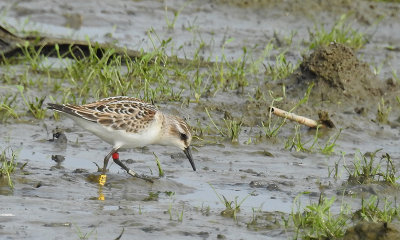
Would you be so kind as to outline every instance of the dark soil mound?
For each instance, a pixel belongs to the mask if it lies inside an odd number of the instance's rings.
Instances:
[[[385,223],[362,222],[361,222],[355,226],[348,229],[343,239],[346,240],[375,240],[379,239],[383,240],[390,239],[400,239],[399,225],[393,225],[395,224]]]
[[[333,43],[332,44],[318,48],[309,56],[304,58],[303,62],[300,66],[301,71],[301,75],[300,79],[307,81],[313,80],[316,84],[314,90],[318,91],[323,101],[324,100],[328,100],[337,103],[343,96],[358,99],[370,98],[371,96],[380,96],[381,92],[377,86],[378,81],[376,77],[372,72],[367,64],[359,61],[351,49],[343,44]]]

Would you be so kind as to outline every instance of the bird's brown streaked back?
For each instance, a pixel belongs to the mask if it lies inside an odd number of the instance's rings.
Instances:
[[[115,130],[124,130],[131,133],[138,133],[145,129],[150,124],[154,121],[154,117],[158,110],[155,106],[135,98],[123,97],[113,97],[111,98],[103,99],[97,102],[87,104],[79,106],[75,105],[67,104],[62,105],[49,103],[49,108],[55,110],[72,115],[73,116],[82,118],[88,121],[95,122],[107,127],[110,127]]]

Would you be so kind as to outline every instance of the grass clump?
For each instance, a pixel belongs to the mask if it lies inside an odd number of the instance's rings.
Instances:
[[[225,196],[222,195],[222,199],[218,194],[218,196],[220,200],[224,205],[225,206],[225,210],[221,211],[221,215],[227,217],[233,218],[233,219],[237,220],[237,213],[240,212],[240,207],[243,202],[247,199],[247,196],[244,198],[239,202],[238,201],[238,196],[235,197],[234,201],[228,201]]]
[[[29,65],[31,70],[35,72],[48,70],[49,67],[45,67],[43,63],[45,58],[43,54],[42,55],[42,51],[45,46],[46,45],[43,45],[37,49],[36,50],[34,46],[30,45],[28,41],[25,41],[23,45],[19,44],[16,45],[21,49],[21,51],[24,57],[25,62]]]
[[[389,115],[391,111],[391,107],[386,105],[385,106],[385,102],[383,98],[381,98],[381,100],[379,104],[378,105],[377,115],[376,118],[377,122],[385,124],[389,122]]]
[[[330,44],[332,42],[341,43],[346,45],[354,49],[359,49],[363,47],[366,42],[366,38],[365,38],[364,34],[352,28],[351,24],[347,23],[348,14],[342,14],[339,19],[332,27],[330,31],[325,30],[325,29],[322,25],[319,27],[315,25],[314,32],[309,32],[310,38],[311,40],[310,49],[313,49],[319,46],[326,45]]]
[[[316,142],[315,139],[312,145],[308,147],[305,145],[309,142],[303,142],[302,139],[300,131],[300,125],[296,125],[295,127],[295,131],[294,135],[285,142],[285,149],[289,150],[290,151],[294,149],[297,151],[295,152],[312,152],[314,146]]]
[[[221,213],[222,216],[227,217],[233,218],[236,222],[237,220],[237,215],[239,211],[240,213],[240,208],[241,206],[244,202],[251,194],[249,194],[245,197],[242,200],[238,201],[238,196],[235,197],[234,201],[231,201],[227,200],[225,196],[219,194],[214,187],[210,184],[211,187],[214,191],[221,203],[225,206],[225,211],[224,209]]]
[[[233,120],[229,119],[228,120],[224,119],[225,124],[226,128],[226,131],[225,135],[233,142],[238,142],[241,129],[243,123],[240,121]]]
[[[131,95],[139,97],[149,102],[157,101],[162,99],[173,100],[180,99],[180,93],[174,92],[173,88],[174,84],[168,80],[177,65],[169,64],[165,49],[172,39],[161,40],[155,35],[160,44],[158,47],[151,35],[155,31],[149,31],[149,37],[152,42],[154,47],[153,51],[146,53],[142,52],[141,56],[136,59],[131,59],[127,56],[117,56],[114,49],[108,49],[99,57],[97,53],[99,50],[97,45],[90,47],[90,54],[87,58],[79,59],[75,58],[75,63],[72,67],[69,78],[74,87],[80,90],[78,97],[85,97],[92,94],[97,98],[106,97],[113,95]],[[141,97],[139,93],[142,93]]]
[[[389,154],[387,153],[383,154],[379,161],[377,159],[376,154],[382,149],[379,149],[372,153],[359,154],[355,156],[355,158],[352,164],[352,170],[351,168],[344,166],[349,175],[348,178],[348,182],[352,184],[366,184],[374,182],[381,182],[386,183],[390,185],[399,185],[395,182],[400,178],[400,176],[396,176],[397,170]],[[384,170],[383,164],[387,167]]]
[[[28,44],[21,44],[22,57],[14,59],[30,67],[20,76],[14,77],[7,72],[4,77],[8,84],[18,85],[18,89],[23,100],[29,111],[35,118],[42,119],[46,110],[41,107],[44,97],[39,96],[35,99],[30,99],[24,96],[27,87],[45,91],[44,95],[49,96],[56,94],[56,101],[64,103],[81,104],[92,98],[97,99],[105,97],[120,95],[127,95],[140,98],[152,103],[160,101],[181,101],[183,90],[193,81],[188,73],[192,69],[191,65],[186,63],[182,66],[178,64],[174,56],[168,57],[165,50],[171,48],[171,38],[164,40],[159,39],[153,29],[147,32],[154,49],[146,53],[142,50],[138,57],[132,58],[114,48],[101,48],[99,44],[88,42],[88,48],[80,48],[71,44],[66,50],[56,44],[53,52],[58,58],[50,61],[56,63],[45,66],[46,56],[42,47],[36,48]],[[14,115],[9,104],[1,104],[2,111]],[[198,89],[206,89],[203,82],[199,84]]]
[[[321,194],[318,203],[312,203],[302,209],[299,197],[300,195],[295,198],[294,203],[297,207],[295,212],[294,207],[289,217],[285,220],[285,224],[288,229],[289,224],[293,224],[295,231],[294,239],[336,239],[344,236],[349,217],[347,215],[348,210],[346,207],[342,207],[340,214],[334,215],[330,209],[335,201],[335,197],[328,199]]]
[[[287,60],[286,55],[287,51],[283,51],[279,53],[274,57],[271,57],[271,52],[274,48],[273,43],[268,43],[262,52],[256,59],[252,59],[252,50],[245,47],[242,48],[242,54],[240,57],[230,60],[224,53],[221,57],[217,56],[215,60],[207,70],[205,75],[203,75],[203,79],[208,79],[204,83],[208,84],[207,87],[202,88],[208,91],[211,91],[214,96],[219,91],[235,90],[238,93],[243,94],[245,91],[245,87],[251,85],[251,81],[248,79],[261,78],[263,77],[267,80],[277,80],[285,78],[293,73],[298,66]],[[222,53],[224,50],[225,46],[234,40],[233,38],[229,38],[222,46]],[[264,61],[271,58],[275,61],[272,63],[265,64]],[[197,85],[194,89],[199,89]],[[196,76],[197,81],[198,83],[198,76]]]
[[[127,95],[140,98],[148,102],[156,103],[162,101],[186,101],[191,102],[191,96],[196,102],[200,102],[201,98],[214,96],[220,91],[235,91],[239,94],[244,94],[246,89],[251,83],[249,79],[262,77],[261,70],[266,57],[270,56],[273,45],[269,43],[260,57],[252,61],[252,49],[242,47],[243,55],[230,60],[224,53],[220,56],[216,57],[215,62],[210,62],[210,56],[206,61],[197,54],[192,62],[178,59],[175,53],[174,43],[171,38],[161,40],[152,28],[147,33],[153,48],[147,52],[141,50],[137,57],[132,58],[116,49],[112,48],[102,48],[99,44],[88,41],[87,49],[72,45],[66,48],[56,45],[50,54],[42,47],[35,47],[29,43],[21,44],[22,57],[14,59],[30,67],[22,75],[17,77],[17,82],[13,83],[9,72],[6,77],[7,83],[20,85],[26,88],[36,88],[44,91],[46,96],[55,96],[56,102],[76,104],[83,104],[89,100],[118,95]],[[265,73],[275,79],[282,78],[293,72],[294,67],[286,58],[286,51],[277,55],[275,64],[267,66]],[[39,95],[37,99],[24,99],[25,103],[35,118],[42,119],[46,110],[41,109],[42,99]],[[237,122],[226,122],[227,128],[233,124],[233,134],[228,133],[235,142],[237,129],[241,124]],[[198,51],[210,48],[202,39]],[[223,45],[222,52],[224,51],[224,47],[235,39],[229,39]],[[51,54],[56,55],[57,59],[46,59]],[[175,20],[168,23],[173,28]],[[178,17],[183,8],[175,13]],[[20,91],[22,98],[24,92]],[[166,53],[170,50],[170,56]],[[33,72],[34,77],[30,76]]]
[[[302,207],[299,199],[304,193],[297,196],[294,201],[294,206],[291,213],[287,219],[283,218],[286,229],[294,229],[294,234],[293,239],[340,239],[344,236],[350,224],[351,226],[358,221],[381,222],[388,223],[392,222],[395,218],[399,219],[400,215],[400,207],[390,201],[386,197],[383,206],[379,207],[379,200],[378,196],[374,195],[367,200],[361,199],[361,208],[355,212],[351,211],[351,206],[344,204],[341,205],[339,213],[335,214],[332,213],[332,207],[335,201],[335,197],[327,199],[322,193],[317,203],[312,203],[304,207]]]
[[[265,47],[263,51],[257,59],[255,60],[245,68],[243,67],[247,73],[257,74],[261,68],[260,67],[264,66],[264,75],[269,78],[275,81],[276,80],[283,79],[287,77],[293,73],[297,68],[299,64],[294,64],[287,60],[287,49],[281,52],[273,57],[271,55],[272,50],[276,47],[272,43],[268,43]],[[268,59],[276,61],[272,64],[270,63],[266,64],[264,63],[265,59]]]
[[[388,223],[392,222],[394,218],[399,219],[400,215],[400,206],[397,206],[395,202],[394,204],[386,198],[383,205],[383,209],[379,207],[379,199],[377,195],[372,195],[369,199],[365,200],[363,197],[361,200],[361,209],[360,209],[354,213],[354,218],[356,218],[372,222],[384,222]]]
[[[17,164],[15,160],[16,158],[16,153],[10,148],[5,148],[0,154],[0,177],[2,178],[6,178],[8,183],[8,186],[12,189],[15,187],[11,178],[11,174],[15,171]]]
[[[212,90],[215,94],[220,90],[226,91],[229,90],[235,90],[239,93],[244,93],[244,87],[248,86],[248,81],[247,77],[250,73],[250,69],[247,64],[248,58],[247,48],[244,47],[242,50],[243,51],[242,56],[229,61],[224,53],[220,58],[217,56],[214,63],[209,67],[207,72],[209,72],[205,77],[211,80],[210,84],[213,88]],[[232,38],[227,40],[224,44],[222,48],[223,53],[225,46],[234,40]]]
[[[246,67],[247,57],[247,48],[243,47],[243,55],[234,61],[232,62],[227,61],[225,57],[224,56],[224,60],[226,64],[228,69],[228,73],[226,78],[229,79],[230,87],[230,89],[234,90],[237,89],[240,93],[244,93],[244,87],[248,86],[248,82],[247,78],[248,70]]]
[[[37,119],[43,119],[45,116],[46,112],[46,108],[43,108],[43,103],[46,97],[47,96],[44,96],[40,98],[36,97],[32,100],[26,98],[24,94],[24,87],[21,85],[17,85],[17,89],[18,89],[24,101],[24,102],[28,108],[29,112]]]
[[[222,126],[218,127],[212,118],[207,108],[205,110],[211,122],[214,127],[219,133],[223,138],[228,139],[232,142],[237,143],[241,129],[243,123],[240,121],[238,121],[230,119],[223,119],[224,121],[224,126]]]
[[[293,137],[288,139],[285,143],[285,149],[289,149],[290,150],[295,149],[298,153],[299,151],[304,152],[319,152],[323,154],[329,155],[333,153],[335,149],[336,145],[336,141],[337,141],[341,133],[341,130],[337,133],[329,137],[329,138],[325,143],[321,144],[320,143],[320,139],[319,128],[317,128],[313,139],[311,144],[307,144],[312,141],[311,140],[307,141],[303,141],[301,135],[299,128],[300,130],[300,125],[296,125],[295,128],[295,133]]]
[[[265,69],[265,74],[271,76],[272,80],[276,80],[283,79],[287,77],[293,73],[296,70],[297,66],[290,62],[286,60],[286,53],[285,51],[276,56],[274,65],[268,64],[268,66],[264,65]]]
[[[18,113],[17,115],[15,106],[17,95],[6,94],[0,98],[0,118],[1,122],[4,122],[8,120],[10,118],[8,117],[18,118]]]

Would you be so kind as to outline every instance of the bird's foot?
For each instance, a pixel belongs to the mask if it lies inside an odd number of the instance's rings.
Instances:
[[[155,180],[160,178],[145,175],[143,174],[139,174],[134,171],[130,169],[128,170],[128,174],[132,176],[133,177],[135,177],[146,181],[152,183],[154,183],[154,179]]]
[[[107,176],[105,174],[101,174],[103,175],[100,175],[99,180],[99,184],[102,186],[104,186],[106,182],[106,178]]]

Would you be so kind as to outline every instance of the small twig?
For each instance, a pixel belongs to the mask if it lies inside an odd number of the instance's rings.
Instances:
[[[293,113],[291,113],[275,107],[270,107],[270,110],[274,115],[294,121],[307,126],[311,128],[323,127],[327,127],[331,128],[332,126],[329,124],[325,124],[324,121],[320,122],[316,121],[312,119],[297,115]]]

